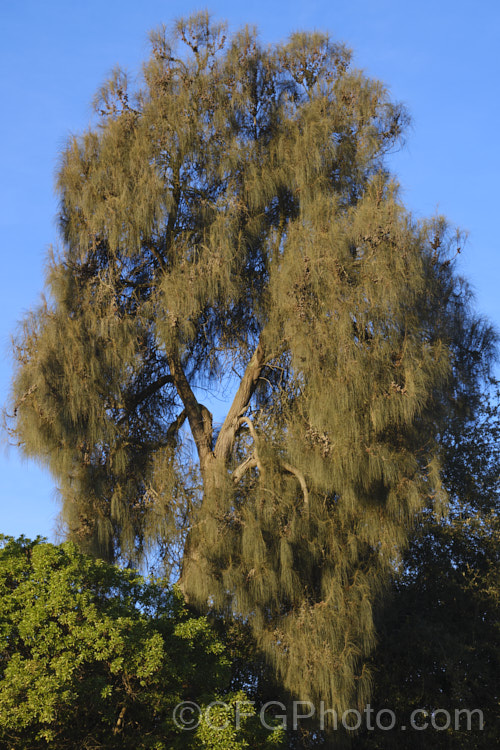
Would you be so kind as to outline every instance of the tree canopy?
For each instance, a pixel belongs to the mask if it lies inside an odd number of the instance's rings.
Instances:
[[[406,543],[408,530],[426,504],[438,508],[446,501],[440,477],[439,440],[451,415],[473,407],[479,373],[486,367],[494,339],[491,329],[472,314],[466,285],[455,273],[453,259],[459,242],[441,218],[418,223],[404,207],[384,157],[401,143],[407,118],[404,108],[392,102],[385,87],[352,67],[350,51],[321,33],[294,33],[286,43],[264,47],[251,27],[227,37],[225,28],[201,14],[151,34],[151,53],[137,87],[118,68],[95,97],[96,125],[67,142],[59,166],[61,248],[51,254],[47,268],[48,298],[24,322],[16,343],[17,370],[12,395],[13,433],[27,454],[45,463],[58,481],[68,534],[84,549],[109,559],[128,558],[156,548],[193,605],[221,610],[248,623],[286,688],[305,699],[322,699],[337,710],[366,700],[371,680],[365,659],[375,643],[373,610]],[[223,397],[228,405],[215,423],[208,407]]]
[[[500,721],[498,678],[500,663],[499,637],[500,633],[500,407],[498,389],[480,401],[474,417],[461,421],[459,433],[450,428],[441,439],[443,450],[443,479],[449,493],[449,512],[441,519],[429,510],[422,516],[412,533],[399,570],[394,572],[391,594],[377,612],[378,645],[372,657],[377,672],[371,703],[375,711],[382,706],[390,706],[398,715],[399,725],[410,726],[410,716],[413,710],[426,710],[428,718],[436,709],[447,710],[452,718],[457,710],[464,711],[460,725],[447,730],[406,732],[368,731],[357,739],[363,749],[419,748],[475,749],[491,747],[499,733]],[[465,710],[481,710],[482,724],[476,719],[468,729]],[[441,726],[446,723],[440,715]]]
[[[164,581],[146,581],[135,573],[83,555],[71,542],[57,546],[38,540],[4,538],[0,539],[0,739],[4,747],[19,750],[82,748],[95,750],[113,748],[172,750],[179,747],[195,750],[243,750],[250,747],[275,748],[281,746],[283,730],[269,730],[252,717],[244,691],[230,692],[231,663],[223,643],[218,639],[205,617],[194,617],[186,609],[181,592],[166,586]],[[175,707],[183,701],[197,702],[201,709],[198,728],[187,732],[175,718]],[[245,705],[237,728],[233,715],[230,721],[220,721],[211,705],[215,700],[225,704],[229,712],[237,702]]]

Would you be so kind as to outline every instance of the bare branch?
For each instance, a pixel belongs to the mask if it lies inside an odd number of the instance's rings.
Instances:
[[[206,464],[208,457],[212,455],[212,441],[213,437],[212,418],[208,409],[198,402],[191,387],[183,369],[178,351],[175,347],[171,347],[167,354],[167,358],[173,382],[182,401],[197,449],[202,470]]]
[[[254,451],[253,455],[255,456],[256,464],[262,474],[263,468],[258,455],[257,446],[257,434],[254,427],[253,423],[249,417],[241,417],[238,421],[239,425],[244,424],[248,426],[250,433],[254,442]]]
[[[236,484],[240,481],[246,472],[250,469],[258,466],[258,462],[255,455],[251,454],[233,471],[232,478],[233,482]]]
[[[215,457],[224,461],[228,459],[233,447],[236,434],[240,424],[240,419],[246,410],[257,385],[260,375],[265,363],[264,347],[260,341],[245,371],[234,399],[222,426],[215,446],[214,453]]]
[[[307,508],[309,505],[309,498],[307,486],[305,479],[302,473],[298,469],[287,463],[282,463],[283,468],[287,471],[295,476],[298,480],[301,486],[304,498],[304,504]]]
[[[251,419],[248,417],[243,416],[237,421],[239,421],[239,425],[246,424],[248,427],[253,440],[256,445],[257,441],[257,434],[253,423]]]

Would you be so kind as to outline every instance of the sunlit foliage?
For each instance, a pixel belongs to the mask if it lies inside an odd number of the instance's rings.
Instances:
[[[182,595],[160,581],[146,581],[137,574],[80,554],[71,542],[58,546],[25,539],[0,538],[0,746],[20,750],[63,749],[67,748],[151,750],[210,750],[215,737],[217,750],[243,750],[250,747],[279,748],[283,731],[265,729],[247,708],[236,732],[233,712],[230,721],[217,723],[208,708],[214,700],[231,705],[248,701],[243,691],[229,694],[230,662],[223,643],[217,638],[205,617],[193,617],[186,609]],[[199,728],[188,732],[176,718],[175,707],[184,700],[199,703]]]

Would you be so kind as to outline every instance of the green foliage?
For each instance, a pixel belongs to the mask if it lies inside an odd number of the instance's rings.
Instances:
[[[147,582],[135,573],[80,554],[72,543],[55,546],[35,540],[3,538],[0,555],[0,741],[3,747],[30,750],[38,748],[152,748],[156,750],[180,748],[234,750],[255,746],[278,747],[279,731],[269,733],[249,717],[237,732],[234,720],[227,728],[207,730],[210,714],[197,732],[178,729],[174,721],[173,710],[180,701],[196,701],[203,710],[215,699],[247,701],[245,694],[227,695],[230,663],[223,646],[204,617],[194,619],[186,610],[181,593],[160,582]]]
[[[202,715],[196,734],[197,739],[201,742],[201,747],[211,750],[236,750],[257,747],[267,750],[271,750],[284,747],[286,737],[284,729],[278,723],[274,730],[269,730],[260,720],[254,707],[243,691],[222,698],[218,704],[215,700]]]
[[[487,361],[494,335],[471,315],[466,285],[454,273],[452,256],[457,243],[442,219],[420,224],[407,214],[383,156],[400,143],[407,117],[380,83],[351,68],[351,52],[322,34],[295,33],[286,43],[264,48],[249,27],[229,37],[203,13],[151,35],[152,52],[136,90],[118,69],[96,96],[96,126],[69,141],[61,157],[58,179],[62,249],[50,257],[47,277],[50,299],[25,320],[16,344],[17,369],[12,396],[12,432],[28,454],[47,464],[59,483],[68,535],[83,548],[108,559],[133,558],[158,547],[172,575],[179,575],[183,591],[202,611],[213,608],[246,621],[286,688],[302,699],[322,700],[339,711],[367,700],[371,682],[366,660],[375,642],[373,611],[404,548],[409,528],[427,503],[442,504],[438,439],[455,401],[474,388],[477,367]],[[212,396],[235,394],[220,426],[199,399],[201,387]],[[478,363],[460,360],[466,340]]]

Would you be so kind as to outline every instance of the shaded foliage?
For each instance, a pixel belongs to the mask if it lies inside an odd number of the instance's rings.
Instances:
[[[410,748],[488,748],[495,744],[500,725],[498,677],[500,666],[500,410],[498,395],[494,390],[478,404],[474,418],[462,422],[460,432],[455,421],[442,439],[444,455],[444,479],[450,495],[450,508],[446,518],[439,518],[429,511],[419,523],[395,579],[391,599],[379,613],[378,624],[380,641],[374,657],[377,667],[373,702],[377,706],[389,706],[398,713],[398,723],[409,727],[412,710],[421,709],[427,711],[427,717],[419,715],[419,722],[428,721],[435,709],[446,709],[452,717],[452,726],[447,730],[375,732],[359,738],[359,746],[365,748],[388,748],[404,746]],[[471,719],[472,730],[467,729],[466,713],[462,714],[458,729],[453,726],[455,710],[481,710],[483,721],[482,729],[477,714]],[[446,717],[440,713],[437,723],[444,726]]]

